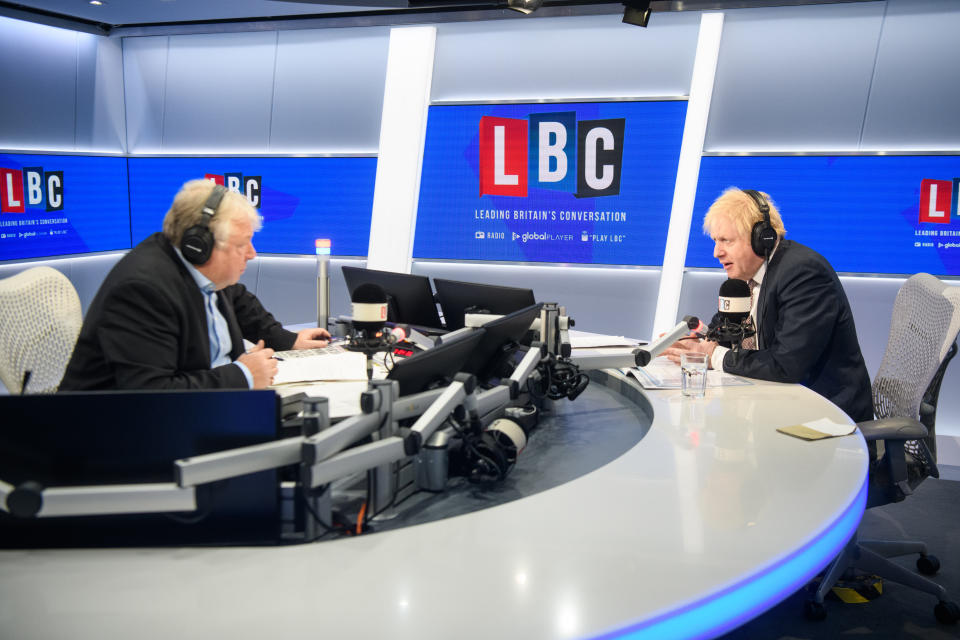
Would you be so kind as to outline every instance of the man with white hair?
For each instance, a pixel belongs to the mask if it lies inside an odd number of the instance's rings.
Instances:
[[[194,180],[182,185],[165,217],[162,231],[147,237],[118,262],[105,279],[87,313],[76,345],[59,390],[266,388],[278,370],[273,350],[302,349],[325,346],[330,336],[324,328],[305,329],[297,333],[286,331],[239,281],[247,262],[256,256],[251,237],[260,227],[260,216],[244,197],[208,180]],[[244,338],[256,345],[245,353]]]

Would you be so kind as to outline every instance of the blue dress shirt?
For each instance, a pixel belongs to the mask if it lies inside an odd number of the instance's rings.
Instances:
[[[241,369],[247,381],[249,388],[253,389],[253,377],[247,366],[238,361],[231,361],[230,356],[232,345],[227,322],[217,306],[217,294],[214,283],[205,276],[183,257],[180,249],[175,247],[175,251],[193,278],[204,297],[210,350],[210,356],[211,368],[233,363]]]

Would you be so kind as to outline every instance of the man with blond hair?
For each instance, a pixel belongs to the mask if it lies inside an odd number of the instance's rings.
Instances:
[[[165,217],[162,231],[147,237],[118,262],[105,279],[87,313],[76,345],[59,390],[264,388],[270,385],[277,370],[274,350],[325,347],[330,334],[323,328],[306,329],[296,333],[285,330],[239,281],[247,262],[256,256],[251,237],[260,229],[260,217],[245,197],[207,180],[194,180],[182,185]],[[244,351],[244,338],[256,345],[249,351]]]
[[[873,419],[870,381],[861,352],[850,306],[838,276],[824,257],[804,245],[785,239],[786,231],[779,212],[766,193],[730,187],[712,204],[704,219],[703,229],[715,242],[714,254],[729,278],[747,281],[751,294],[751,314],[757,334],[743,341],[743,348],[732,350],[707,340],[681,340],[664,353],[675,362],[684,351],[693,350],[707,354],[711,368],[758,379],[803,384],[830,400],[856,421]],[[718,313],[711,322],[711,329],[722,320]]]

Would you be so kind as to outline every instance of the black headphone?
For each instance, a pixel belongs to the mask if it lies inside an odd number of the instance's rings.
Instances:
[[[757,222],[753,225],[751,233],[751,245],[752,249],[757,256],[768,258],[776,245],[778,235],[770,221],[769,211],[770,209],[769,204],[764,195],[757,191],[752,189],[743,189],[742,192],[746,194],[754,201],[763,217],[763,220]]]
[[[200,221],[186,230],[181,238],[180,249],[183,256],[190,263],[196,265],[205,264],[210,258],[215,242],[214,236],[209,227],[210,222],[215,213],[227,190],[223,185],[215,184],[213,189],[202,208],[202,216]]]
[[[509,460],[502,448],[497,442],[494,436],[488,431],[484,431],[481,435],[468,445],[468,456],[470,465],[468,479],[471,483],[490,484],[504,480],[513,465]]]

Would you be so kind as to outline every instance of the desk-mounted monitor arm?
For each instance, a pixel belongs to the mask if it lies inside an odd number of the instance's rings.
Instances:
[[[311,446],[309,442],[304,444],[304,454],[305,467],[304,485],[309,488],[316,488],[338,479],[386,464],[393,463],[418,454],[423,445],[476,388],[475,377],[465,374],[457,374],[452,382],[438,393],[410,428],[399,430],[398,435],[392,436],[331,455],[327,454],[322,457],[313,457],[325,453],[326,449],[316,449],[308,455]],[[403,398],[389,405],[385,402],[379,407],[387,413],[386,419],[392,419],[393,408],[399,404],[407,404]],[[418,395],[423,399],[433,395],[431,391]],[[322,440],[323,433],[314,438]]]

